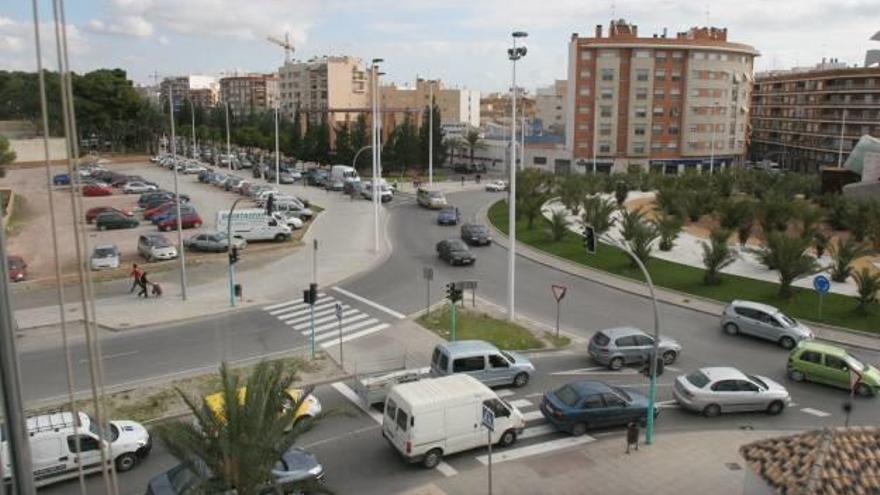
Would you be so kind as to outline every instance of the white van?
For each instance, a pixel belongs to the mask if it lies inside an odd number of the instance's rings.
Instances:
[[[271,240],[280,242],[289,239],[291,235],[291,230],[287,225],[281,224],[274,218],[266,214],[265,209],[239,209],[233,212],[231,231],[233,237],[241,237],[248,241]],[[216,230],[223,232],[228,232],[229,211],[217,211],[216,224]]]
[[[442,461],[442,456],[485,446],[488,439],[487,428],[482,425],[482,410],[485,405],[495,412],[494,431],[492,435],[492,443],[507,446],[514,443],[525,427],[524,417],[517,408],[499,398],[495,392],[471,376],[459,374],[438,378],[426,379],[394,386],[386,397],[382,428],[383,436],[411,463],[420,462],[427,468],[433,468]]]
[[[330,174],[330,182],[338,181],[347,182],[360,180],[358,173],[353,167],[345,165],[333,165]]]
[[[101,458],[103,449],[108,460],[114,462],[117,471],[122,472],[130,470],[142,459],[148,455],[152,447],[152,441],[148,432],[141,424],[130,421],[109,421],[109,429],[99,436],[101,428],[86,412],[77,412],[81,424],[75,429],[73,413],[68,412],[57,412],[32,417],[27,419],[35,484],[39,487],[60,481],[77,477],[80,464],[86,474],[100,472],[102,468]],[[4,440],[0,449],[5,473],[11,473],[11,468],[7,442]],[[7,475],[4,484],[11,479]]]

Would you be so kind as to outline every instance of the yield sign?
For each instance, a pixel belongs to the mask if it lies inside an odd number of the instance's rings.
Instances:
[[[566,296],[567,287],[560,285],[554,285],[556,284],[550,286],[553,293],[553,295],[557,302],[559,302]]]

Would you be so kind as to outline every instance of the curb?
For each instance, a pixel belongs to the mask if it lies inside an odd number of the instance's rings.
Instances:
[[[646,299],[651,299],[648,294],[642,293],[596,278],[592,278],[583,274],[570,269],[567,265],[575,266],[582,270],[644,287],[644,283],[634,279],[630,279],[575,263],[517,241],[517,255],[522,256],[533,262],[606,287]],[[698,300],[710,304],[724,305],[723,302],[662,287],[657,287],[659,295],[658,301],[667,304],[713,316],[718,316],[720,312],[711,312],[702,308],[687,305],[672,298],[662,297],[664,292],[678,296],[684,299]],[[489,221],[487,213],[492,204],[485,206],[478,211],[478,219],[494,231],[493,243],[507,250],[509,237],[498,229]],[[818,340],[865,350],[880,352],[880,345],[872,346],[849,342],[845,340],[818,336]],[[865,337],[878,338],[866,332],[818,323],[804,319],[802,320],[814,326]],[[553,264],[535,254],[535,252],[559,262],[559,264]],[[498,242],[497,238],[505,239],[505,243]]]

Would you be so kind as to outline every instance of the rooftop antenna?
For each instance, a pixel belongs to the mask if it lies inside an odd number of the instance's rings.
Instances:
[[[614,19],[616,18],[616,4],[615,0],[612,0],[611,3],[611,11],[612,9],[611,15],[612,13],[611,18]]]
[[[285,32],[284,39],[282,40],[277,37],[273,36],[267,36],[268,41],[282,47],[284,49],[285,59],[285,64],[290,63],[290,55],[294,50],[294,46],[290,43],[289,38],[289,32]]]

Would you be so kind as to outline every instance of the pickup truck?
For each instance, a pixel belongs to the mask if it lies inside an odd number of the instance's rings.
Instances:
[[[358,375],[355,379],[354,390],[357,395],[364,405],[369,406],[380,403],[384,403],[386,396],[393,386],[399,384],[417,381],[430,376],[430,367],[410,369],[403,369]]]

